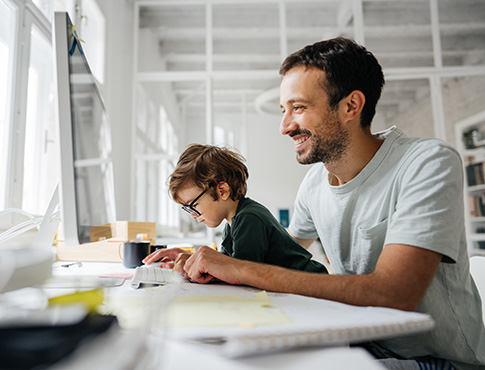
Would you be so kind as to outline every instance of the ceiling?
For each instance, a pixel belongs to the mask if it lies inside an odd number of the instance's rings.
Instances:
[[[469,73],[485,66],[485,0],[431,0],[437,7],[430,6],[430,0],[378,0],[362,2],[362,13],[354,1],[293,1],[289,0],[247,1],[215,1],[144,2],[140,5],[139,28],[138,71],[145,81],[163,80],[175,94],[177,103],[186,108],[190,114],[204,114],[207,104],[207,74],[212,77],[212,103],[214,115],[242,110],[279,113],[278,89],[279,83],[278,68],[285,56],[306,45],[323,39],[342,35],[363,42],[375,55],[383,67],[388,81],[378,108],[384,117],[402,111],[422,97],[430,94],[430,83],[426,77],[436,73],[452,76]]]

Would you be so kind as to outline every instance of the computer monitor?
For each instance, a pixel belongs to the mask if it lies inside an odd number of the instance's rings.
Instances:
[[[65,246],[90,242],[89,228],[116,221],[111,138],[110,125],[102,98],[83,51],[82,42],[78,37],[67,12],[55,12],[53,27],[53,43],[55,58],[58,140],[60,145],[60,168],[59,199]]]

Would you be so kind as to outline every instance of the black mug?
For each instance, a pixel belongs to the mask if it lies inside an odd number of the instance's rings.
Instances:
[[[124,267],[129,268],[134,268],[143,265],[142,260],[149,255],[150,251],[150,241],[136,241],[132,242],[124,242],[123,263]]]

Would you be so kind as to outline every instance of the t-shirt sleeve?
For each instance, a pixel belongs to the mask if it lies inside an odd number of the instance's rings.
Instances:
[[[231,228],[233,247],[233,253],[232,257],[257,262],[263,262],[268,251],[270,239],[270,231],[267,225],[256,215],[250,213],[246,213],[238,216],[237,222],[233,223]]]
[[[310,212],[309,205],[310,199],[309,195],[314,193],[311,190],[313,178],[311,169],[307,174],[301,184],[298,191],[294,206],[294,209],[290,224],[288,228],[289,232],[295,237],[303,239],[310,239],[317,238],[318,234]]]
[[[385,240],[385,244],[406,244],[432,250],[444,255],[453,261],[457,260],[458,246],[463,235],[456,230],[463,230],[463,171],[460,157],[453,149],[439,145],[431,147],[414,158],[413,163],[402,175],[395,211],[389,221],[388,231]]]

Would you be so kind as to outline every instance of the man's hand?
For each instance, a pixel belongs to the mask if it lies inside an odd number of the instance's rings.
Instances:
[[[191,280],[200,283],[207,283],[219,280],[236,285],[241,284],[240,277],[240,267],[244,265],[245,261],[243,261],[229,257],[209,247],[203,246],[186,260],[184,270],[185,268],[185,276]]]
[[[186,252],[184,251],[183,253],[179,253],[176,258],[172,265],[173,270],[183,275],[185,275],[185,271],[184,267],[186,262],[192,255],[192,253]]]

